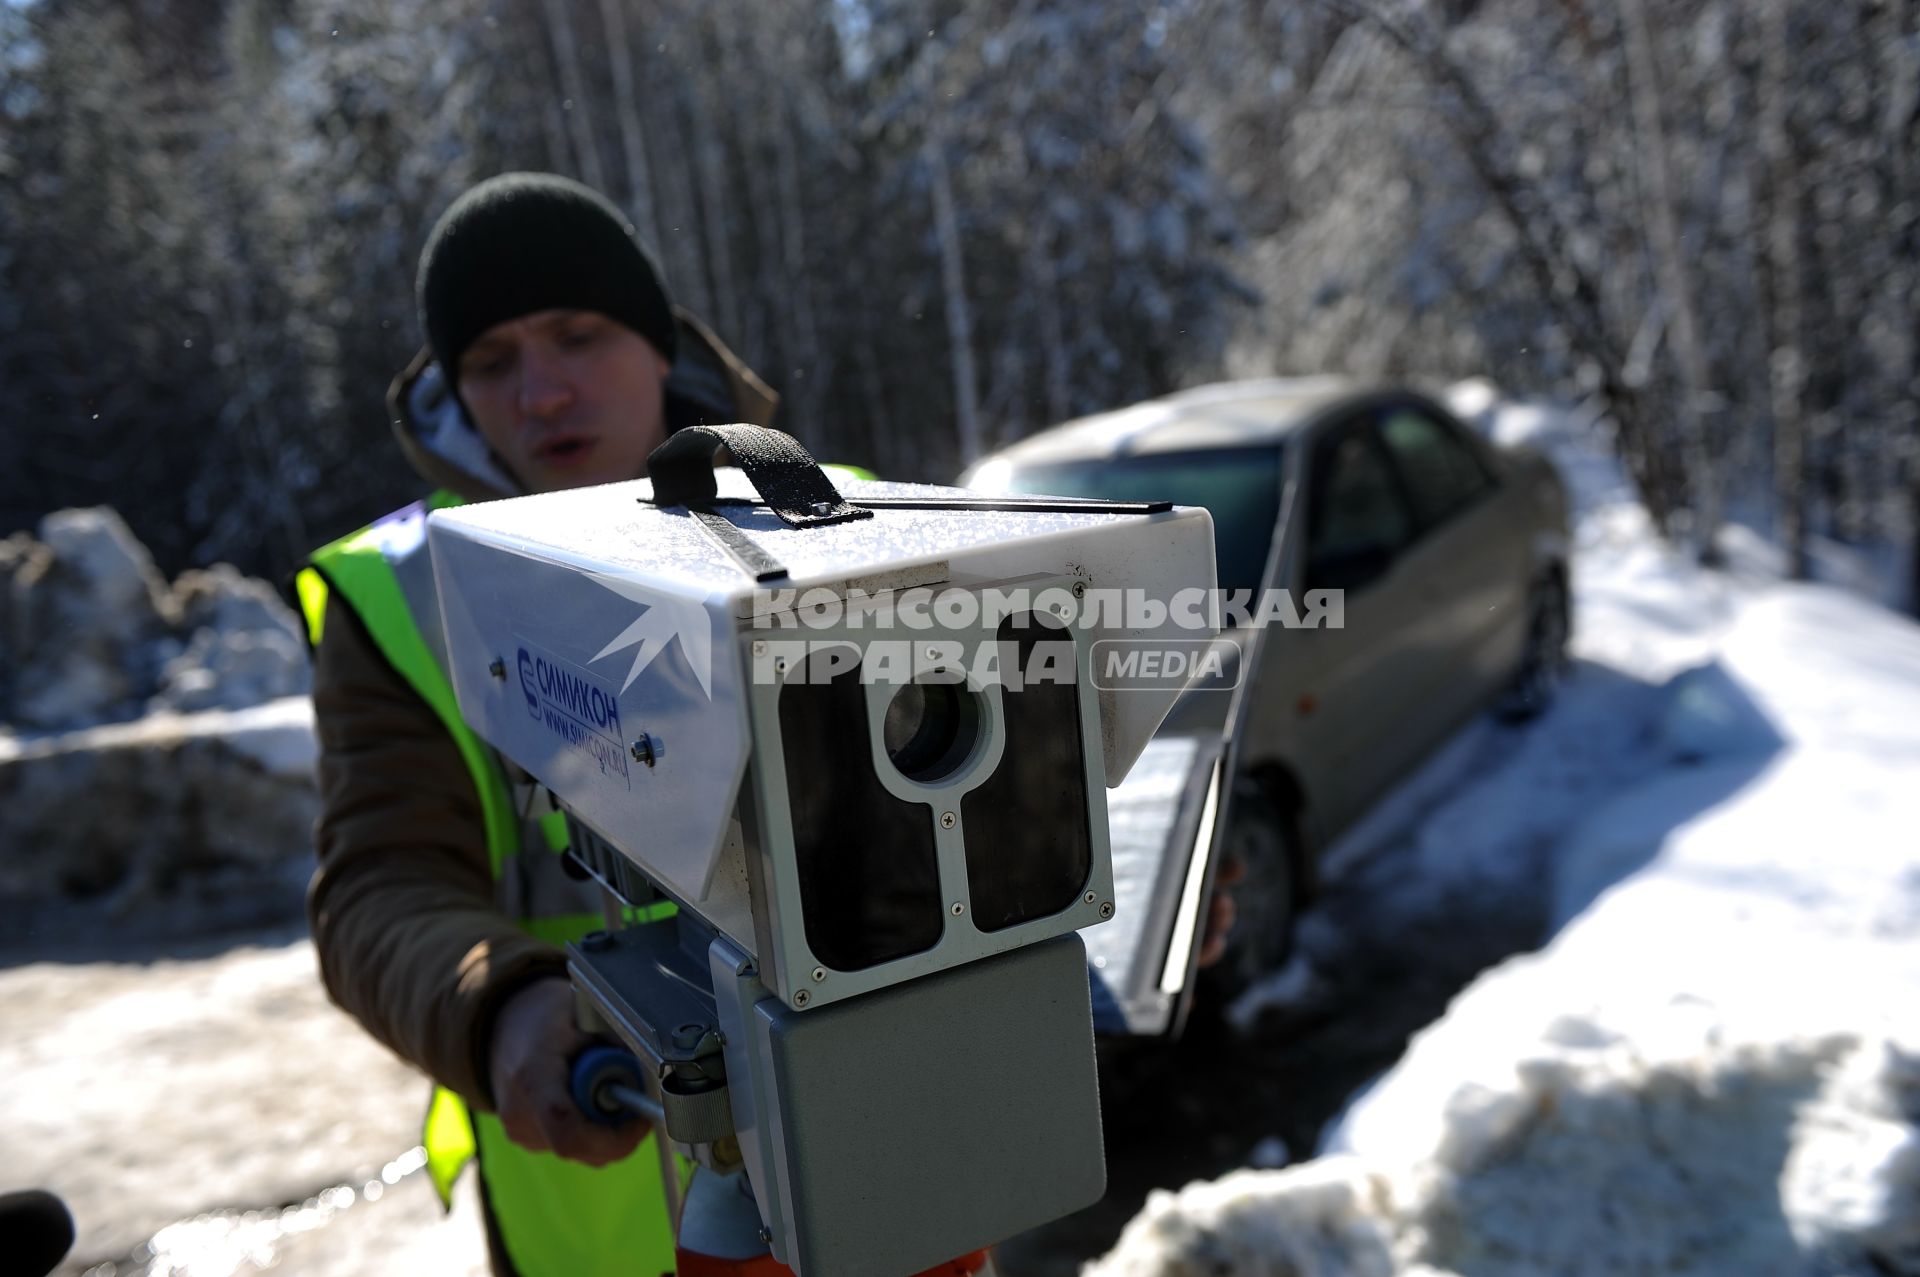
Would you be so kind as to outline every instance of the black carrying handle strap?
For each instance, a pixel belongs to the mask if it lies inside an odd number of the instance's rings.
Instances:
[[[797,528],[814,527],[872,517],[872,511],[851,506],[804,447],[792,436],[765,427],[743,424],[689,426],[675,432],[649,456],[648,466],[656,505],[682,505],[692,509],[710,508],[718,492],[713,460],[720,446],[725,445],[758,494],[785,525]]]

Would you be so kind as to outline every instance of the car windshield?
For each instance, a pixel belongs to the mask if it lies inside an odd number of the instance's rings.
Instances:
[[[1221,588],[1257,590],[1263,575],[1277,513],[1281,452],[1278,445],[1059,463],[1018,467],[996,478],[994,489],[1011,493],[1097,498],[1128,501],[1169,500],[1176,504],[1206,507],[1214,520],[1217,569]]]

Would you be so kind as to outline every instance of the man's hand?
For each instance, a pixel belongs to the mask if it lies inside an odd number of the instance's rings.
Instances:
[[[1237,907],[1229,889],[1243,882],[1247,875],[1246,865],[1242,857],[1227,851],[1216,873],[1197,966],[1203,968],[1213,965],[1225,955],[1237,912]]]
[[[596,1123],[577,1108],[570,1091],[569,1062],[594,1041],[576,1027],[573,1017],[574,998],[570,982],[560,977],[540,979],[511,995],[495,1019],[489,1053],[490,1080],[499,1117],[510,1139],[532,1151],[546,1151],[593,1166],[603,1166],[629,1155],[648,1131],[649,1123],[637,1117],[616,1127]]]

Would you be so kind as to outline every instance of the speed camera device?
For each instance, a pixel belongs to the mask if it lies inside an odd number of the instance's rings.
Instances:
[[[756,1242],[804,1277],[905,1277],[1096,1201],[1105,1189],[1086,951],[1078,932],[1115,914],[1106,796],[1142,752],[1180,688],[1100,686],[1094,655],[1104,645],[1202,638],[1159,607],[1127,605],[1213,584],[1213,533],[1206,512],[1159,503],[980,497],[963,490],[829,478],[791,438],[748,426],[685,429],[654,454],[648,480],[438,510],[428,523],[451,677],[465,720],[553,800],[569,826],[572,863],[610,896],[609,927],[570,948],[571,971],[588,1018],[632,1049],[648,1071],[670,1136],[715,1175],[747,1186]],[[713,468],[723,443],[739,468]]]

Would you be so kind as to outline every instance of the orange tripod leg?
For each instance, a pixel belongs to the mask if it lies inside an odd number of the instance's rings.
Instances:
[[[742,1259],[727,1259],[676,1249],[676,1272],[666,1277],[794,1277],[791,1269],[776,1260],[768,1253]]]
[[[767,1253],[744,1259],[725,1259],[677,1249],[675,1277],[794,1277],[792,1270]],[[987,1264],[988,1252],[981,1250],[944,1263],[914,1277],[970,1277]]]

